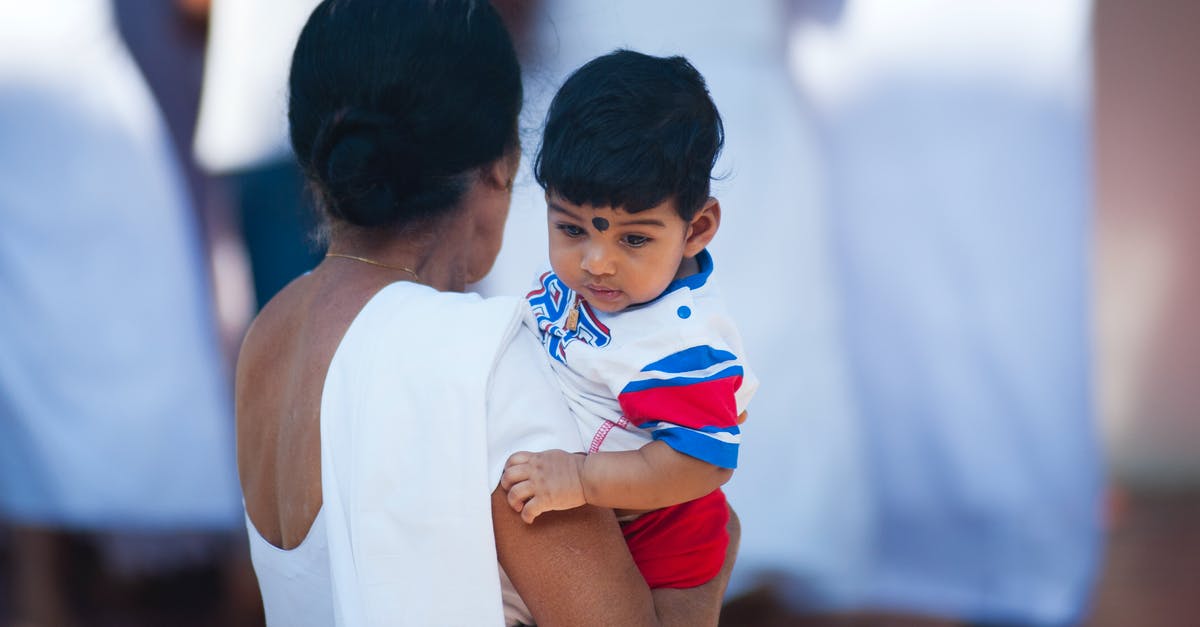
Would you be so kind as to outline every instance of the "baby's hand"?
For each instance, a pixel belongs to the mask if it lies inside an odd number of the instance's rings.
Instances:
[[[501,485],[508,493],[508,502],[515,511],[519,512],[526,523],[532,523],[542,512],[571,509],[587,504],[582,483],[582,473],[585,456],[581,454],[573,454],[560,450],[550,450],[538,453],[521,451],[514,454],[508,459],[501,480]]]

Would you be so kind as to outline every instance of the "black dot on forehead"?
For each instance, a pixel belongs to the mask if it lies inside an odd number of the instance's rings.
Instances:
[[[610,225],[608,220],[604,218],[600,217],[595,217],[592,219],[592,223],[596,229],[603,232],[608,229]]]

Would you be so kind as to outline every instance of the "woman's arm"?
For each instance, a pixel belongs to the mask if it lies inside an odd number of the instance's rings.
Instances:
[[[736,517],[731,514],[729,526],[730,542],[723,568],[711,582],[693,589],[649,591],[630,555],[612,511],[589,506],[546,513],[537,525],[528,525],[509,507],[504,489],[498,487],[492,494],[492,516],[500,562],[541,627],[607,625],[687,626],[716,625],[722,598],[736,554],[741,532]]]

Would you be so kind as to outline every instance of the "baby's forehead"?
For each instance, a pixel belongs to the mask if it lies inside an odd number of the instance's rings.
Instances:
[[[631,210],[622,205],[601,204],[586,202],[574,202],[563,196],[554,192],[546,192],[547,209],[562,211],[568,213],[579,213],[581,217],[598,218],[610,223],[614,220],[626,219],[632,217],[647,215],[671,215],[678,216],[674,199],[668,198],[653,206]],[[598,224],[597,229],[602,230]]]

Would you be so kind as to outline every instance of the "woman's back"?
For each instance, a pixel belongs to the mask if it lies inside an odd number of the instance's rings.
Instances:
[[[238,462],[247,514],[264,540],[281,549],[289,549],[301,545],[322,504],[320,476],[320,407],[322,391],[329,364],[348,327],[372,295],[387,283],[384,276],[373,282],[364,282],[340,268],[324,268],[295,280],[267,304],[246,336],[239,358],[236,388],[237,410]]]
[[[329,625],[334,623],[333,600],[329,593],[331,577],[326,532],[321,516],[320,413],[321,394],[329,365],[345,332],[375,286],[359,286],[338,275],[336,269],[327,269],[299,278],[277,295],[265,308],[246,337],[239,359],[237,386],[238,450],[251,554],[261,588],[266,616],[270,625]],[[315,307],[314,303],[331,303],[329,307]]]

